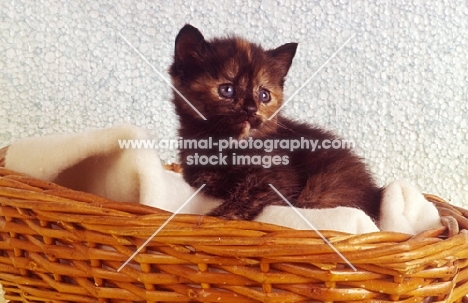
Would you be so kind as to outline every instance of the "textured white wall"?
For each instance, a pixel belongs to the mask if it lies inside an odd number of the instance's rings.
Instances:
[[[270,48],[291,41],[299,42],[299,48],[286,84],[286,98],[294,93],[338,49],[351,37],[350,41],[293,99],[284,110],[287,115],[321,125],[334,130],[344,137],[355,140],[359,152],[371,166],[381,185],[394,179],[406,178],[418,184],[423,191],[437,194],[460,205],[468,206],[468,144],[468,99],[468,3],[464,1],[371,1],[367,0],[295,1],[230,1],[210,0],[188,1],[110,1],[28,1],[12,0],[0,2],[0,147],[20,138],[59,132],[71,132],[129,122],[146,128],[159,137],[174,138],[176,134],[176,120],[170,100],[170,88],[147,63],[124,41],[126,37],[164,76],[171,61],[175,36],[184,23],[188,22],[201,29],[207,38],[234,32]],[[176,159],[175,152],[162,152],[162,157],[169,162]]]

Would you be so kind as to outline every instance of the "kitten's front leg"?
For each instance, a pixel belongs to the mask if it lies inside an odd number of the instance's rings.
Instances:
[[[233,169],[228,171],[223,171],[218,168],[203,167],[203,168],[192,167],[188,166],[184,171],[184,176],[187,182],[193,187],[198,188],[204,184],[203,192],[212,196],[224,200],[223,203],[207,214],[209,215],[228,219],[251,220],[261,213],[264,207],[272,202],[273,196],[267,199],[267,195],[271,195],[272,190],[268,185],[265,173],[263,175],[261,170],[252,168]]]
[[[276,198],[271,195],[271,188],[263,188],[258,190],[255,194],[250,194],[248,190],[244,191],[240,189],[241,192],[238,191],[238,196],[236,195],[232,196],[226,200],[219,206],[212,210],[206,215],[232,220],[253,220],[259,215],[266,206],[275,202],[276,201],[272,200]]]
[[[285,197],[292,200],[297,198],[298,191],[294,177],[286,173],[282,176],[285,178],[277,179],[274,172],[269,171],[267,172],[254,172],[245,176],[244,180],[228,191],[230,192],[222,204],[207,214],[227,219],[246,220],[253,220],[261,213],[266,206],[271,205],[285,205],[281,197],[271,188],[269,184],[273,184]]]

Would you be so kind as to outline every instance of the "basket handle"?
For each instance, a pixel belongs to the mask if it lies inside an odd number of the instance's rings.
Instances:
[[[462,208],[454,206],[449,203],[443,199],[435,195],[428,194],[424,194],[426,199],[434,204],[438,210],[441,217],[441,222],[448,230],[449,238],[457,234],[464,229],[468,229],[468,211]]]

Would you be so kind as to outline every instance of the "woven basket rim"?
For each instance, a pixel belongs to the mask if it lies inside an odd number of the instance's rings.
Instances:
[[[76,293],[90,297],[111,299],[115,296],[107,293],[109,281],[118,286],[117,294],[131,302],[146,300],[176,302],[194,295],[194,301],[204,302],[202,298],[208,290],[220,296],[227,302],[235,302],[235,296],[241,296],[247,302],[297,302],[303,300],[316,300],[319,292],[325,301],[332,301],[353,291],[372,298],[381,298],[375,289],[379,287],[395,300],[405,300],[411,296],[402,289],[393,289],[398,283],[409,289],[419,282],[425,292],[455,302],[468,293],[468,234],[465,229],[468,215],[466,210],[449,204],[437,196],[425,195],[444,215],[454,217],[461,231],[451,234],[444,228],[429,230],[414,236],[391,232],[381,232],[356,235],[333,231],[321,231],[338,250],[359,269],[355,273],[314,231],[298,230],[271,224],[248,221],[231,221],[199,215],[178,215],[120,272],[116,271],[172,213],[136,203],[117,202],[90,194],[72,190],[47,181],[40,180],[0,167],[0,232],[6,242],[0,242],[0,279],[11,299],[19,302],[17,285],[33,296],[53,297],[53,290],[63,289],[62,295],[72,301],[80,302]],[[178,279],[181,283],[158,285],[154,279]],[[82,279],[80,266],[98,274]],[[73,265],[58,262],[71,254],[75,257]],[[229,285],[216,285],[219,270]],[[424,291],[415,289],[410,292],[417,298]],[[65,283],[66,279],[72,279],[75,289]],[[315,293],[311,293],[305,285],[314,285]],[[284,283],[284,277],[293,281],[295,286]],[[30,267],[34,263],[37,268],[37,274],[32,273]],[[324,287],[315,286],[318,280],[325,281]],[[90,279],[97,285],[92,287],[84,282]],[[200,285],[198,289],[190,288],[191,283]],[[436,282],[429,275],[440,275]],[[67,276],[67,272],[76,273],[77,277]],[[363,277],[368,277],[368,282],[359,281]],[[67,243],[75,243],[72,250]],[[351,280],[342,282],[344,276]]]

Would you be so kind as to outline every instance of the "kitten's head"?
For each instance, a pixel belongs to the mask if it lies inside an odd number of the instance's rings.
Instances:
[[[188,101],[207,119],[206,123],[224,135],[240,138],[250,136],[260,137],[276,129],[276,118],[268,120],[283,103],[283,87],[286,75],[290,67],[297,48],[297,43],[289,43],[272,50],[264,50],[258,45],[237,37],[221,38],[206,41],[199,30],[190,25],[185,25],[176,36],[174,61],[170,68],[170,73],[173,84],[186,99],[185,101],[178,93],[174,93],[174,102],[183,127],[184,117],[199,120],[204,120],[187,102]]]

